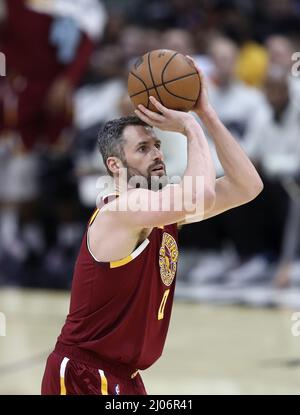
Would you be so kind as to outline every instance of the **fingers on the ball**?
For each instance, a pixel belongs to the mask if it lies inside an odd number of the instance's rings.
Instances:
[[[169,110],[161,104],[157,99],[156,101],[156,98],[152,96],[149,97],[151,98],[149,98],[152,104],[163,114],[164,114]]]
[[[189,59],[187,60],[189,60],[193,63],[201,78],[203,78],[203,73],[202,71],[195,60],[190,56],[188,55],[185,56]]]
[[[191,61],[195,64],[195,60],[189,55],[186,55],[186,58]]]
[[[161,115],[148,109],[144,107],[140,109],[143,111],[142,112],[148,116],[151,119],[157,122],[160,122],[164,120],[164,117]],[[140,106],[138,107],[140,108]]]
[[[186,54],[187,59],[192,63],[194,63],[192,64],[196,67],[195,68],[199,70],[198,66],[196,62],[191,56],[187,55]]]
[[[152,120],[146,115],[141,111],[138,109],[137,109],[134,111],[137,116],[143,121],[149,125],[153,127],[155,122]]]

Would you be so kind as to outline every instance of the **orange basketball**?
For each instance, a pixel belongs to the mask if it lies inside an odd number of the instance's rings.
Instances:
[[[185,111],[191,110],[195,104],[199,96],[201,89],[201,83],[199,75],[194,65],[183,55],[175,51],[162,49],[151,51],[136,60],[129,73],[128,80],[128,92],[134,106],[135,107],[141,104],[153,111],[158,112],[149,100],[149,96],[154,96],[161,104],[170,109]]]

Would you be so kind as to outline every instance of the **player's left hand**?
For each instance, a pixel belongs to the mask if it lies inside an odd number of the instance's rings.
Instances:
[[[209,101],[208,92],[207,81],[203,73],[199,67],[198,66],[194,59],[187,55],[186,57],[195,67],[199,75],[199,76],[201,83],[201,89],[199,97],[195,105],[192,109],[191,111],[195,112],[199,117],[203,116],[204,115],[209,111],[212,109],[211,105]]]

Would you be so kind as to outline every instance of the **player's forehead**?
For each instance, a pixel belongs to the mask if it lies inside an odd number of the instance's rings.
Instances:
[[[123,136],[125,140],[125,147],[129,149],[133,149],[141,143],[145,143],[160,142],[155,133],[151,127],[139,126],[135,126],[129,125],[131,126],[127,126],[124,130]]]

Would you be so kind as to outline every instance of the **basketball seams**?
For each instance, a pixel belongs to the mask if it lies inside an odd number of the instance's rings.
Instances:
[[[195,99],[191,99],[183,97],[176,95],[168,90],[169,89],[165,88],[167,93],[176,97],[180,99],[185,100],[191,102],[197,102],[198,98],[198,97]],[[146,92],[147,91],[142,91],[138,93],[131,97],[135,97],[141,94]],[[148,90],[151,91],[151,89],[155,89],[154,87]],[[162,84],[161,86],[163,86]]]
[[[154,86],[150,88],[147,88],[145,83],[144,82],[145,88],[145,89],[135,93],[131,95],[130,94],[130,98],[145,92],[147,90],[149,91],[155,88],[155,87],[158,88],[167,84],[170,83],[186,78],[194,75],[198,74],[197,72],[193,72],[193,73],[181,76],[165,82]],[[130,73],[135,76],[139,79],[138,77],[131,72]]]
[[[155,84],[154,79],[152,72],[151,66],[151,62],[150,58],[151,52],[149,52],[148,55],[148,65],[149,71],[152,81],[152,83],[161,104],[164,105],[162,100],[158,92],[157,88]],[[147,108],[149,108],[149,93],[148,96],[148,101]]]
[[[166,88],[165,88],[168,93],[169,94],[173,96],[182,100],[184,100],[195,103],[198,100],[194,99],[186,98],[175,94],[171,92]]]
[[[165,71],[170,62],[180,53],[176,52],[170,57],[170,58],[165,65],[164,69],[162,70],[161,77],[161,82],[163,86],[164,83],[164,79],[163,81]]]
[[[192,102],[196,102],[198,100],[199,96],[198,94],[198,97],[196,99],[192,99],[180,96],[181,95],[177,95],[169,90],[166,86],[165,82],[163,85],[167,92],[172,95],[178,98],[186,100]]]
[[[197,100],[192,99],[180,96],[175,94],[168,89],[166,85],[168,83],[166,82],[164,82],[164,74],[167,67],[175,56],[179,53],[177,52],[172,55],[172,56],[166,64],[162,72],[161,79],[163,85],[162,85],[169,94],[177,98],[183,99],[190,102],[197,102],[199,96],[198,94]],[[199,79],[200,79],[197,71],[193,74],[197,74]],[[168,82],[172,82],[173,81],[168,81]]]
[[[138,76],[137,75],[130,71],[131,76],[132,75],[140,81],[142,82],[145,88],[143,91],[139,92],[140,93],[138,94],[142,93],[146,92],[148,97],[148,104],[149,106],[149,96],[150,98],[149,89],[148,90],[147,86],[143,79]],[[135,94],[135,95],[139,95],[137,94]],[[148,108],[148,106],[146,107]]]

